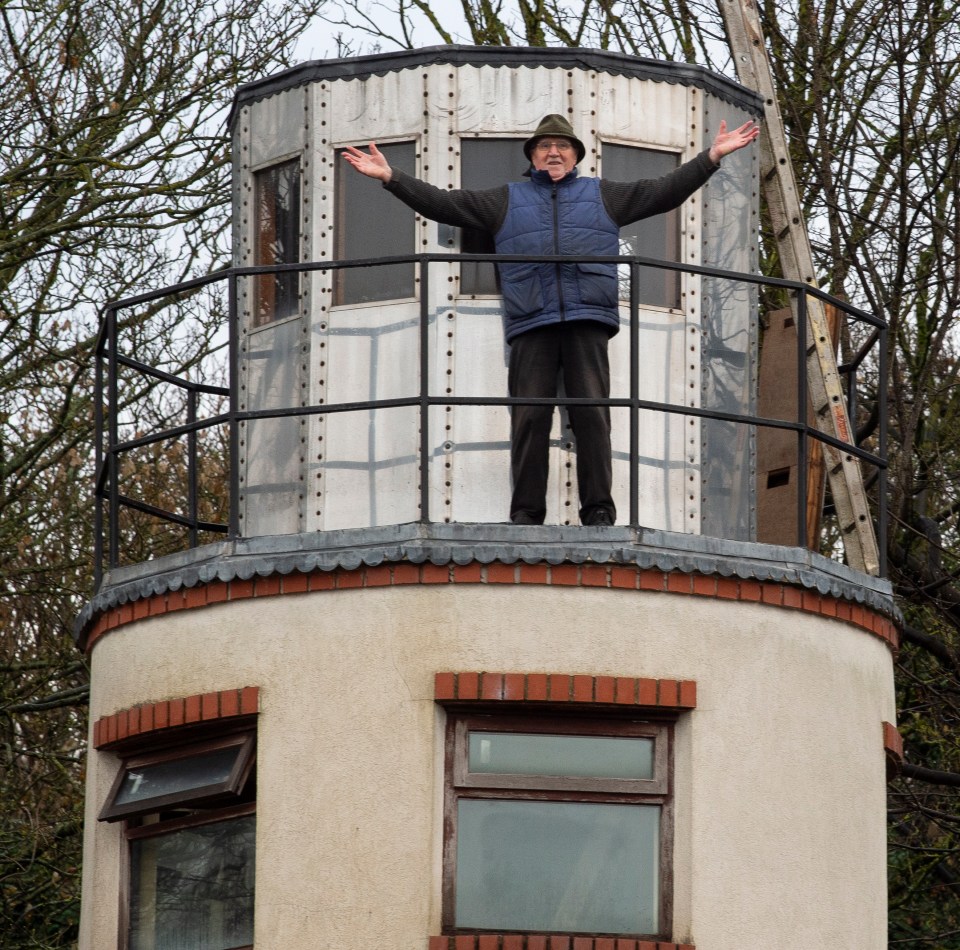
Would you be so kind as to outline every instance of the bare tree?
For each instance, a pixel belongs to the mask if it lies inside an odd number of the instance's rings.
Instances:
[[[72,622],[91,587],[92,384],[91,353],[102,303],[226,264],[230,161],[225,113],[238,85],[286,65],[294,43],[324,0],[0,0],[0,566],[0,947],[21,949],[70,946],[77,924],[83,751],[86,734],[86,668],[71,641]],[[214,299],[192,303],[197,319],[182,325],[174,307],[166,323],[153,316],[148,333],[137,327],[145,312],[131,317],[126,331],[142,355],[174,370],[201,373],[222,319]],[[151,411],[167,412],[159,398]]]

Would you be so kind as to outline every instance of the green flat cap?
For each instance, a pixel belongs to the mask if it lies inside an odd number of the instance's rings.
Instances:
[[[576,150],[578,163],[584,158],[586,150],[583,144],[576,136],[569,121],[559,114],[549,114],[542,119],[532,136],[524,143],[523,150],[528,160],[532,160],[531,155],[534,146],[539,139],[545,137],[561,137],[571,140]]]

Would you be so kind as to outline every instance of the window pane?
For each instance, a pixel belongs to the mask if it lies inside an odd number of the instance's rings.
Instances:
[[[293,160],[265,169],[255,174],[257,218],[257,227],[255,247],[255,264],[267,266],[300,262],[300,176],[299,161]],[[298,310],[299,275],[296,271],[273,275],[257,275],[254,326],[294,315]]]
[[[530,166],[522,150],[524,139],[462,139],[461,144],[461,181],[464,189],[480,190],[498,187],[510,181],[519,181]],[[499,294],[494,265],[464,262],[461,266],[461,294]],[[461,229],[461,253],[495,253],[493,237],[485,232],[471,229]]]
[[[657,934],[658,930],[659,805],[637,805],[461,799],[458,808],[455,925],[462,928],[603,933]]]
[[[128,769],[112,805],[117,806],[149,800],[176,793],[183,793],[226,782],[243,748],[238,744],[202,754]]]
[[[564,735],[470,732],[468,748],[468,767],[471,772],[506,774],[595,777],[600,778],[650,779],[653,775],[653,740],[649,738],[628,738]]]
[[[677,210],[654,216],[623,227],[620,232],[620,253],[672,261],[679,261],[679,215]],[[658,178],[678,168],[678,158],[675,154],[607,143],[603,145],[602,156],[603,177],[612,181],[629,181]],[[640,304],[677,308],[680,304],[680,284],[678,272],[649,268],[640,268],[638,289]],[[620,272],[620,299],[629,299],[629,267],[621,267]]]
[[[336,167],[335,240],[337,260],[360,259],[412,254],[415,249],[415,229],[414,212],[383,188],[379,181],[365,177],[346,165],[339,152]],[[390,265],[338,270],[334,276],[334,303],[338,305],[415,297],[414,263]],[[392,167],[413,175],[415,171],[415,147],[413,142],[378,146]]]
[[[255,816],[249,816],[135,841],[131,843],[131,901],[130,950],[224,950],[253,944],[254,871],[255,867]]]

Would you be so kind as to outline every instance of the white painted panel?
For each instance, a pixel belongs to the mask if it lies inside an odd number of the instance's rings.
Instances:
[[[423,100],[423,82],[420,71],[405,70],[381,76],[372,76],[367,79],[321,83],[329,93],[331,103],[326,109],[325,119],[333,145],[410,137],[419,134],[422,126]]]
[[[598,135],[603,139],[651,147],[660,147],[686,152],[691,148],[688,136],[688,91],[686,86],[661,82],[641,82],[628,77],[602,74],[597,81],[596,127]]]
[[[674,530],[684,530],[683,522],[685,481],[684,436],[687,420],[681,416],[644,410],[640,412],[638,423],[638,454],[639,522],[645,526]],[[684,401],[684,316],[674,311],[640,309],[638,325],[638,397],[643,400],[682,405]],[[613,410],[614,495],[620,518],[625,519],[629,512],[629,414],[627,410]],[[630,328],[626,316],[622,315],[620,333],[612,339],[610,347],[611,375],[611,394],[620,399],[630,395]]]
[[[252,104],[249,116],[250,163],[254,169],[296,154],[300,151],[304,144],[306,132],[306,92],[301,89],[292,89]]]
[[[485,135],[530,134],[545,114],[566,112],[567,73],[562,70],[540,70],[528,68],[507,69],[465,66],[457,71],[458,93],[456,119],[460,132],[465,134],[480,133]]]
[[[449,478],[452,495],[451,514],[453,520],[471,522],[496,522],[509,520],[510,483],[509,452],[509,411],[507,407],[480,407],[456,406],[447,415],[451,417]],[[456,396],[501,398],[507,395],[507,351],[503,338],[501,313],[498,301],[490,300],[472,305],[462,302],[451,321],[454,334],[452,387]]]
[[[409,522],[418,519],[418,468],[419,428],[417,407],[331,412],[314,431],[317,442],[313,444],[308,478],[314,487],[322,476],[324,498],[313,509],[312,519],[325,530]],[[419,395],[419,307],[414,302],[332,310],[324,324],[314,325],[314,342],[326,352],[323,380],[325,405],[334,405],[379,400],[415,398]]]
[[[305,423],[298,417],[252,419],[241,424],[241,533],[247,537],[298,532],[302,529],[301,519],[302,481],[302,439],[305,433]],[[242,389],[241,409],[286,409],[300,404],[300,363],[299,354],[300,320],[295,318],[266,326],[245,334],[242,355]]]

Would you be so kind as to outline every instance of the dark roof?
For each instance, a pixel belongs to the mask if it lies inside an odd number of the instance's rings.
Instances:
[[[291,88],[323,80],[361,80],[370,76],[433,65],[506,67],[510,68],[538,66],[555,69],[580,69],[634,77],[646,80],[693,86],[753,113],[762,114],[762,99],[759,94],[701,66],[639,57],[613,52],[576,48],[442,45],[382,54],[310,61],[239,87],[235,97],[229,120],[231,130],[241,107]]]

